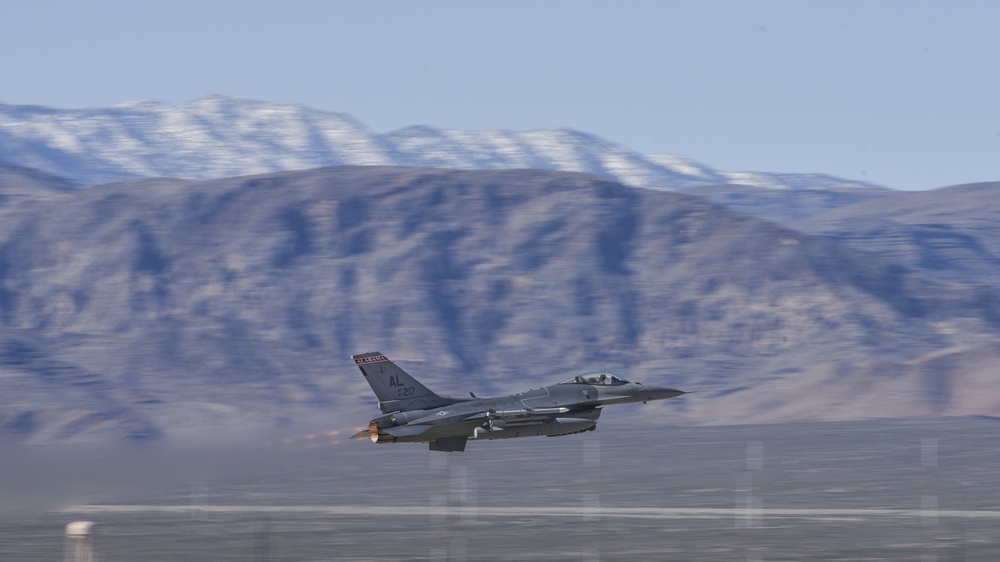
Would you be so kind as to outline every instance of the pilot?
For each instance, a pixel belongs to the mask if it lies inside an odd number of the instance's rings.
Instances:
[[[607,378],[605,374],[601,374],[599,377],[598,382],[599,385],[607,385]]]

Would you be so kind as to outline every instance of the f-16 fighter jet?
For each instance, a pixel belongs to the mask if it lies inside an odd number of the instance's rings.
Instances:
[[[602,408],[607,405],[667,399],[686,394],[679,390],[630,382],[609,373],[594,373],[577,376],[561,383],[499,398],[457,397],[434,393],[379,352],[371,352],[352,356],[376,395],[383,415],[372,420],[368,429],[357,434],[352,438],[368,437],[375,443],[428,443],[432,451],[464,451],[469,439],[484,440],[536,436],[561,436],[594,430]]]

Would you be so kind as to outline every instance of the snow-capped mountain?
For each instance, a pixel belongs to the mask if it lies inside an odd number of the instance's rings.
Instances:
[[[739,183],[778,189],[876,187],[872,184],[817,174],[780,174],[751,172],[723,173],[686,158],[670,155],[647,156],[592,135],[568,129],[549,129],[521,132],[498,130],[474,131],[441,130],[423,125],[379,135],[349,115],[322,111],[296,105],[279,105],[236,97],[209,96],[178,107],[146,100],[106,108],[58,109],[39,106],[0,104],[0,160],[53,173],[86,186],[145,177],[207,179],[336,165],[396,165],[466,169],[532,168],[593,173],[608,176],[631,186],[669,190],[728,183]]]

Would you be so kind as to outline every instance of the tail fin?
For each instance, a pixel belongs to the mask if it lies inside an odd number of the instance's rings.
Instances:
[[[381,412],[386,413],[409,410],[428,409],[450,404],[453,401],[437,395],[379,352],[371,352],[352,356],[379,400]]]

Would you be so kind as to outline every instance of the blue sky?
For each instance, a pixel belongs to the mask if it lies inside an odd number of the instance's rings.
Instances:
[[[825,173],[866,180],[901,189],[926,189],[967,182],[1000,180],[1000,2],[864,1],[809,2],[783,1],[598,2],[585,0],[478,2],[187,1],[153,2],[94,0],[87,2],[5,0],[0,6],[0,101],[70,108],[106,106],[144,98],[180,104],[209,94],[228,94],[351,114],[379,133],[417,124],[459,129],[568,127],[595,134],[646,154],[682,154],[719,169]]]

